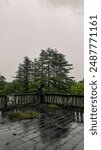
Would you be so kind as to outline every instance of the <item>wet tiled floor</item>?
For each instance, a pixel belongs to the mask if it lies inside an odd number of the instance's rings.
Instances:
[[[39,117],[35,119],[31,120],[25,120],[13,122],[11,122],[6,118],[1,115],[0,116],[0,150],[83,150],[84,148],[84,126],[82,121],[82,117],[79,116],[82,114],[75,112],[70,112],[61,110],[51,109],[49,110],[42,106],[40,110],[37,110],[39,114]]]

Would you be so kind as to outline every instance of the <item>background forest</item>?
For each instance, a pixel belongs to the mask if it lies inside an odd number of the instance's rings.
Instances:
[[[53,93],[57,93],[76,94],[83,95],[84,93],[84,80],[77,82],[76,83],[75,78],[69,75],[71,70],[73,69],[73,64],[70,64],[66,59],[64,54],[58,52],[56,48],[55,50],[53,49],[49,48],[46,50],[41,50],[39,57],[40,58],[35,58],[33,61],[28,58],[27,56],[25,57],[24,58],[23,62],[19,64],[18,69],[15,74],[15,77],[13,77],[13,81],[11,82],[6,82],[6,77],[1,74],[0,75],[0,94],[7,94],[24,93],[28,93],[37,92],[38,87],[43,83],[45,84],[45,86],[46,92]]]

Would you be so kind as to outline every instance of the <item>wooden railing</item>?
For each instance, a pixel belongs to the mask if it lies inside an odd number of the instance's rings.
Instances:
[[[0,110],[3,109],[5,109],[11,107],[16,107],[20,105],[21,106],[27,105],[34,104],[39,101],[39,96],[35,93],[33,94],[23,94],[7,95],[0,95]],[[75,107],[84,107],[84,96],[76,95],[59,94],[51,94],[47,93],[49,94],[45,94],[44,101],[46,103],[55,104],[59,104],[65,106],[71,106],[71,105]]]

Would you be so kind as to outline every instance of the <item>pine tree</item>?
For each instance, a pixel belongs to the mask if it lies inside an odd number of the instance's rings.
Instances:
[[[66,89],[68,82],[70,82],[72,79],[73,78],[69,76],[70,71],[73,69],[72,64],[68,64],[70,63],[65,59],[65,55],[64,55],[60,53],[55,49],[56,50],[49,48],[46,50],[41,50],[41,52],[39,57],[40,58],[35,61],[34,62],[34,66],[36,63],[36,65],[33,70],[34,70],[34,74],[33,73],[34,77],[32,78],[35,78],[38,84],[43,83],[43,81],[48,90],[53,89],[54,91],[54,89],[58,91],[64,91]],[[37,75],[34,75],[36,74],[37,72]],[[37,68],[37,70],[35,69]],[[36,70],[36,73],[35,71]]]
[[[6,84],[6,78],[2,75],[0,73],[0,90],[4,88]]]
[[[73,65],[68,62],[63,54],[58,52],[55,48],[55,50],[50,48],[49,48],[45,50],[41,50],[41,52],[38,59],[34,59],[33,63],[28,57],[25,57],[23,63],[21,64],[19,64],[18,70],[16,73],[16,79],[17,83],[20,83],[23,88],[24,93],[25,92],[28,92],[30,88],[32,88],[31,91],[36,90],[40,84],[44,83],[46,88],[48,91],[57,92],[65,92],[65,91],[67,88],[67,84],[71,81],[73,77],[69,76],[70,71],[73,69]]]
[[[36,59],[35,58],[33,63],[32,61],[32,83],[34,87],[34,88],[38,88],[39,84],[40,84],[39,81],[40,81],[39,78],[39,73],[40,75],[39,71],[40,65],[39,66],[39,61]]]
[[[23,89],[24,92],[28,92],[29,89],[32,76],[31,73],[32,75],[32,62],[28,57],[24,57],[24,59],[23,64],[19,64],[18,71],[16,73],[16,80],[22,85]]]

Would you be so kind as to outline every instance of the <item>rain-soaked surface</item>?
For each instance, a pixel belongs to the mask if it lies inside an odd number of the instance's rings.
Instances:
[[[38,118],[30,120],[25,120],[13,122],[10,122],[7,117],[0,112],[0,150],[83,150],[84,148],[84,129],[83,118],[83,114],[82,112],[72,111],[63,110],[58,108],[50,108],[45,105],[34,108],[39,114]]]

